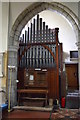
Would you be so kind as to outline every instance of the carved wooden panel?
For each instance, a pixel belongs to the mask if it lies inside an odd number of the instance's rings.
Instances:
[[[38,71],[34,69],[27,69],[29,70],[25,69],[24,70],[24,86],[27,87],[47,87],[48,86],[47,77],[47,71],[41,71],[43,70]]]

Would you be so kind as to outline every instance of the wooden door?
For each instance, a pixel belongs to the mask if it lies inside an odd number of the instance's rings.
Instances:
[[[68,85],[68,89],[72,89],[75,90],[73,89],[78,89],[78,64],[66,64],[66,68],[67,78]]]

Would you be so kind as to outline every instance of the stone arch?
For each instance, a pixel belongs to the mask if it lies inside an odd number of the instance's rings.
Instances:
[[[33,4],[27,8],[19,15],[14,24],[12,27],[10,34],[8,45],[8,49],[9,53],[8,58],[8,64],[12,66],[13,65],[15,65],[17,68],[17,60],[18,44],[18,40],[22,30],[29,20],[38,13],[44,10],[50,10],[50,9],[54,11],[56,11],[68,19],[73,27],[74,30],[76,35],[77,41],[75,42],[78,42],[78,33],[80,30],[80,23],[78,18],[69,8],[64,5],[60,3],[55,2],[51,3],[45,2],[38,2]],[[11,97],[10,102],[11,100],[11,105],[12,107],[17,104],[17,85],[16,81],[17,77],[17,70],[15,70],[14,72],[13,70],[12,79],[11,95]],[[8,69],[8,87],[10,87],[9,80],[10,82],[10,76],[9,78],[10,74],[9,76],[10,71]]]
[[[78,18],[73,12],[73,11],[69,9],[69,8],[64,5],[60,3],[55,2],[53,3],[39,2],[41,3],[35,3],[30,6],[21,13],[16,20],[12,28],[10,35],[10,45],[16,45],[16,41],[18,40],[22,30],[29,20],[38,13],[44,10],[50,10],[50,9],[54,11],[56,11],[68,19],[72,26],[75,32],[77,40],[78,40],[78,32],[80,29],[80,24],[79,24],[80,22]]]

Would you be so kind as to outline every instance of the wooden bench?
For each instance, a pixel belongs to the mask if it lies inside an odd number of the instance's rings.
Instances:
[[[23,98],[21,99],[26,99],[31,100],[29,99],[36,100],[45,100],[45,101],[47,105],[48,94],[48,90],[44,89],[19,89],[17,90],[18,94],[18,106],[20,102],[20,99]],[[21,95],[22,94],[26,94],[24,95],[29,94],[38,94],[45,95],[45,98],[33,98],[25,97],[21,97]]]

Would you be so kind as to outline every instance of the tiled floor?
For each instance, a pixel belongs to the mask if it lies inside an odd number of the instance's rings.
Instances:
[[[76,118],[80,117],[78,113],[80,111],[77,109],[58,109],[60,110],[56,110],[56,112],[52,113],[52,118],[56,119],[59,118],[68,118],[66,119],[71,118]]]

